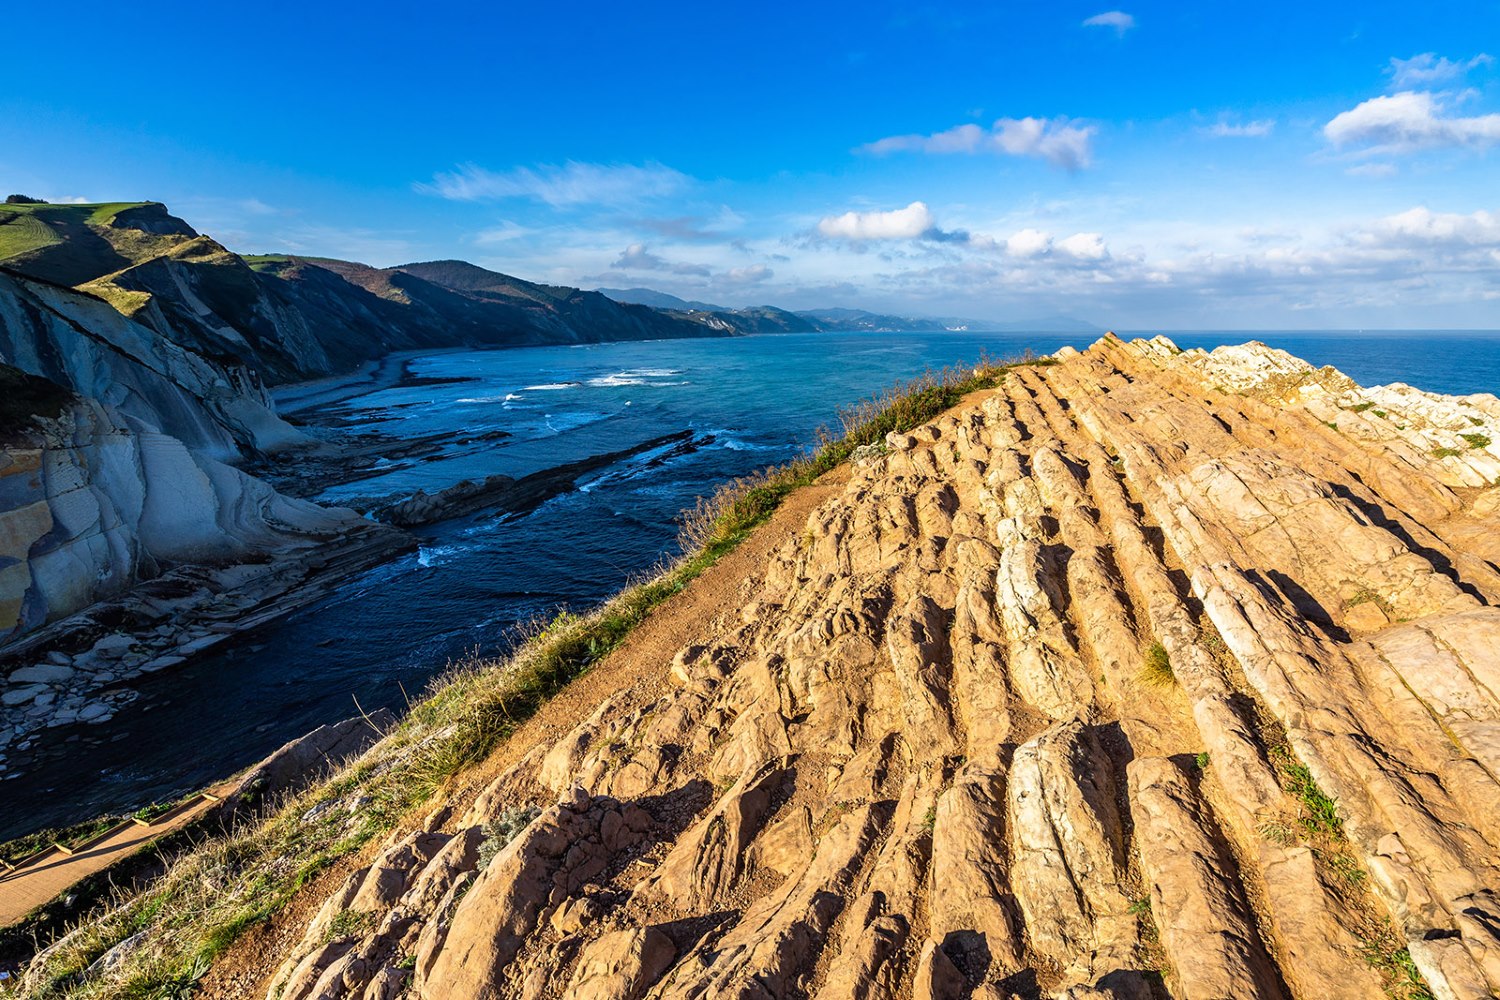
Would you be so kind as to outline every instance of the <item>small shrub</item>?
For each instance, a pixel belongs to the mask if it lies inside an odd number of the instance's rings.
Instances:
[[[1368,401],[1352,406],[1346,408],[1353,412],[1361,413],[1373,408],[1375,403]]]
[[[502,850],[527,826],[540,814],[540,810],[534,806],[525,806],[507,810],[494,820],[484,826],[483,830],[485,837],[479,847],[479,870],[485,869]]]
[[[343,910],[336,914],[331,921],[324,935],[325,943],[329,943],[346,938],[354,937],[362,933],[371,922],[371,914],[362,911],[352,910]]]
[[[1387,418],[1388,415],[1386,411],[1378,409],[1373,411],[1375,416],[1383,419]]]
[[[1152,642],[1145,652],[1141,678],[1151,686],[1166,687],[1175,684],[1175,675],[1172,669],[1168,652],[1161,642]]]
[[[1151,902],[1149,896],[1143,895],[1131,901],[1127,912],[1137,916],[1149,916],[1152,912]]]
[[[1459,436],[1467,442],[1470,448],[1486,448],[1491,444],[1491,440],[1488,436],[1481,433],[1467,433]]]
[[[1475,417],[1470,415],[1468,418],[1472,425],[1477,426],[1482,426],[1485,421],[1481,418]]]
[[[171,804],[153,802],[138,809],[132,814],[134,818],[143,822],[150,822],[156,818],[170,811],[175,807]]]
[[[1456,457],[1463,453],[1460,449],[1448,447],[1441,447],[1436,449],[1432,452],[1433,456],[1440,459]]]
[[[1207,751],[1201,751],[1195,757],[1195,764],[1199,770],[1206,770],[1210,763],[1210,753]]]
[[[1342,851],[1335,852],[1321,852],[1319,859],[1327,870],[1331,873],[1348,889],[1358,889],[1365,884],[1366,874],[1354,857]]]

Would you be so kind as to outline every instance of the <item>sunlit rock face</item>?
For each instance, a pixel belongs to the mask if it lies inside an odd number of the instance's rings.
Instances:
[[[1370,390],[1258,344],[1208,353],[1109,338],[1049,365],[1018,368],[938,419],[866,451],[761,530],[745,576],[710,569],[681,600],[716,613],[691,615],[666,604],[602,670],[592,707],[573,699],[507,744],[483,788],[456,787],[427,817],[404,825],[321,905],[298,944],[263,959],[270,998],[391,996],[685,998],[1144,998],[1149,996],[1367,999],[1410,984],[1415,967],[1438,996],[1487,996],[1500,986],[1500,821],[1497,816],[1500,557],[1493,490],[1466,489],[1459,480],[1485,461],[1481,443],[1462,464],[1429,443],[1452,409],[1484,435],[1492,403]],[[346,911],[363,915],[356,931],[336,926]]]

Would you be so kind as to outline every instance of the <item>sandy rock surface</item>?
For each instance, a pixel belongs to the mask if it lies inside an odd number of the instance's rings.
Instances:
[[[1475,502],[1484,460],[1432,454],[1437,413],[1493,407],[1424,395],[1405,404],[1425,422],[1392,420],[1400,387],[1383,389],[1379,418],[1350,380],[1256,344],[1206,353],[1110,338],[1048,366],[1020,368],[936,421],[859,460],[842,495],[820,506],[772,557],[742,603],[684,635],[661,696],[609,695],[564,738],[502,772],[468,811],[394,834],[382,853],[325,902],[268,986],[268,998],[595,998],[1147,998],[1411,996],[1406,955],[1436,997],[1481,997],[1500,990],[1500,622],[1494,505]],[[507,842],[497,821],[530,806],[541,812]]]

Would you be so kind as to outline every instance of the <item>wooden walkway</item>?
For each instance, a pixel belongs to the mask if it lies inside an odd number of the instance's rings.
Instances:
[[[236,789],[238,783],[232,782],[195,796],[148,823],[129,819],[85,843],[70,848],[54,845],[10,867],[0,863],[0,927],[16,924],[36,908],[51,901],[88,876],[97,873],[126,858],[153,840],[187,826],[201,818],[224,797]]]

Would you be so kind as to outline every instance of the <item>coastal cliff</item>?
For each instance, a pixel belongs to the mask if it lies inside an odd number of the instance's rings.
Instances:
[[[1500,496],[1494,396],[1442,397],[1400,387],[1366,388],[1261,345],[1181,352],[1163,338],[1126,344],[1111,337],[1042,365],[1016,366],[935,420],[888,437],[794,494],[748,541],[647,617],[626,642],[528,723],[290,903],[198,979],[204,996],[292,1000],[395,997],[792,998],[1485,997],[1500,989],[1500,644]],[[329,837],[367,828],[358,804],[438,751],[455,727],[436,712],[465,698],[460,681],[338,779],[267,830],[310,832],[310,816],[348,815]],[[181,929],[146,932],[117,957],[126,969],[192,950]],[[150,895],[111,914],[104,925],[127,927]],[[70,946],[67,941],[27,975],[36,984]]]

